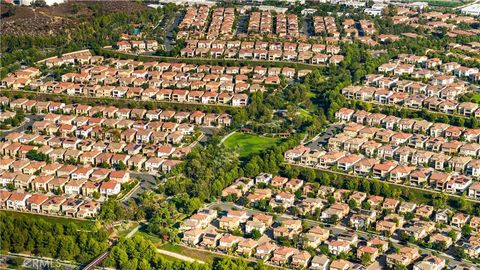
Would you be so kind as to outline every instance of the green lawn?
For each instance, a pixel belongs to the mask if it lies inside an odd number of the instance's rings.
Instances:
[[[157,236],[148,232],[143,228],[141,228],[134,234],[137,235],[142,236],[142,237],[151,242],[156,246],[158,246],[161,244],[162,240]]]
[[[265,149],[269,148],[273,146],[278,143],[282,139],[278,138],[266,137],[253,134],[236,133],[225,139],[224,143],[227,148],[231,148],[236,149],[240,157],[240,158],[244,158],[253,153],[258,153]]]
[[[308,120],[309,119],[312,117],[309,111],[308,111],[304,109],[299,109],[298,111],[299,115],[303,117],[303,118]]]
[[[208,263],[213,263],[214,259],[223,257],[224,256],[214,254],[206,251],[201,251],[194,249],[192,249],[182,246],[169,243],[166,243],[159,248],[161,249],[176,253],[202,261]]]
[[[68,218],[41,215],[29,213],[24,213],[9,211],[2,210],[2,212],[8,215],[20,216],[24,216],[29,218],[30,219],[40,219],[53,223],[58,223],[64,225],[70,223],[74,223],[78,226],[84,229],[90,229],[94,227],[96,222],[89,220],[70,219]]]
[[[477,94],[474,94],[471,100],[471,102],[480,103],[480,93],[475,93]]]

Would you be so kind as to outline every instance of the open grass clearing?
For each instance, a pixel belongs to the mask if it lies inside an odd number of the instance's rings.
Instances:
[[[213,263],[216,257],[217,258],[221,258],[225,256],[223,256],[214,254],[207,251],[201,251],[196,249],[192,249],[182,246],[170,243],[166,243],[158,248],[176,253],[195,259],[208,263]]]
[[[260,152],[273,146],[278,143],[281,139],[279,138],[267,137],[254,134],[240,133],[234,133],[224,141],[224,145],[228,148],[235,149],[238,153],[241,158],[245,158],[251,154],[255,154]]]

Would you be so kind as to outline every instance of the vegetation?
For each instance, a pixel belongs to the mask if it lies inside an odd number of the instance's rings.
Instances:
[[[17,127],[22,124],[25,119],[25,116],[23,110],[17,110],[15,116],[8,118],[4,120],[0,123],[0,130],[3,129],[8,129],[13,127]],[[2,111],[1,107],[0,109],[0,113]]]
[[[108,234],[105,230],[99,229],[93,226],[85,227],[80,227],[75,221],[71,220],[62,223],[40,218],[31,218],[33,215],[19,215],[7,212],[0,212],[0,236],[1,242],[0,246],[2,251],[18,253],[30,253],[41,256],[56,258],[84,263],[88,262],[107,249],[108,245]]]
[[[240,158],[244,158],[252,154],[257,154],[263,150],[271,147],[276,144],[279,140],[278,138],[266,137],[253,134],[235,133],[228,138],[223,142],[227,148],[234,149],[238,153]]]
[[[158,9],[147,9],[143,11],[128,13],[131,11],[113,12],[108,13],[99,5],[92,4],[87,6],[93,14],[90,19],[72,25],[70,30],[48,35],[14,35],[2,34],[2,40],[0,50],[2,54],[2,66],[0,70],[0,78],[2,78],[9,72],[16,70],[22,65],[30,65],[39,60],[66,52],[76,51],[82,49],[91,49],[98,53],[100,48],[107,45],[112,45],[119,40],[120,34],[133,31],[133,24],[149,25],[157,22],[164,16],[173,14],[177,11],[177,6],[172,4],[166,5]]]
[[[156,252],[155,246],[140,236],[135,236],[129,239],[121,239],[117,245],[112,248],[111,252],[103,264],[104,266],[111,267],[118,269],[141,270],[154,269],[177,270],[175,269],[198,270],[206,269],[211,270],[262,270],[267,268],[261,263],[248,265],[248,263],[241,259],[220,258],[216,257],[210,262],[204,264],[184,262],[185,261],[171,260],[165,259],[163,256]]]

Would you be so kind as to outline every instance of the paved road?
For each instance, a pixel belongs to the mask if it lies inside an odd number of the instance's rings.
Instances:
[[[157,182],[156,177],[150,174],[137,172],[131,172],[132,177],[137,178],[139,181],[139,185],[135,190],[130,196],[130,198],[134,198],[134,199],[139,197],[139,195],[146,191],[151,191],[155,189],[157,185]]]
[[[335,131],[343,125],[339,123],[335,123],[330,125],[329,125],[327,129],[320,135],[318,135],[305,145],[305,146],[310,148],[319,150],[323,148],[323,146],[327,144],[329,139],[333,136],[335,135]]]
[[[466,4],[455,8],[453,9],[456,10],[462,9],[469,6],[474,5],[478,3],[480,3],[480,0],[476,0],[476,1],[469,3]]]
[[[173,47],[176,45],[176,36],[174,36],[174,31],[176,28],[180,23],[184,16],[184,11],[179,11],[181,12],[178,12],[173,20],[173,22],[168,25],[165,32],[165,37],[164,42],[165,50],[168,51]]]
[[[348,219],[344,219],[339,225],[333,225],[314,220],[306,219],[301,219],[307,222],[310,227],[322,225],[328,227],[331,232],[330,235],[338,236],[339,235],[350,235],[354,232],[356,233],[361,241],[367,241],[372,238],[377,237],[384,239],[386,238],[380,234],[356,230],[355,231],[351,228],[347,227]],[[455,260],[451,255],[430,249],[426,249],[412,244],[407,245],[417,247],[420,251],[419,253],[423,255],[428,254],[434,254],[450,262],[450,266],[465,265],[474,266],[470,262],[464,261],[463,262]],[[258,210],[243,207],[230,202],[217,202],[209,205],[208,207],[212,209],[219,209],[222,211],[227,211],[234,208],[245,210],[249,216],[253,215],[257,213],[265,213]],[[405,246],[405,244],[401,244],[396,234],[392,237],[388,238],[392,244],[393,247],[398,248]],[[278,215],[278,222],[287,219],[297,219],[289,214]],[[378,258],[377,262],[383,266],[385,265],[384,254]]]
[[[15,132],[23,132],[30,129],[35,121],[39,121],[43,120],[44,116],[42,115],[27,115],[25,116],[26,120],[23,124],[17,127],[11,129],[7,131],[1,131],[0,139],[2,139],[9,134]]]

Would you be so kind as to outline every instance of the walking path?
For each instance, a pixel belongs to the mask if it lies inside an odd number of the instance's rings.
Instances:
[[[235,133],[236,133],[236,131],[232,131],[232,132],[222,138],[219,144],[219,145],[223,144],[223,142]]]
[[[186,256],[176,253],[161,249],[157,249],[157,253],[158,252],[161,254],[176,258],[177,259],[189,262],[196,262],[202,264],[206,263],[200,260],[197,260],[190,257]]]

